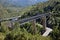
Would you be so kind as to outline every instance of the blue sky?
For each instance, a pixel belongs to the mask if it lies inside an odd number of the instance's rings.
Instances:
[[[15,5],[27,6],[30,5],[36,4],[36,3],[45,1],[47,0],[9,0],[9,2]]]

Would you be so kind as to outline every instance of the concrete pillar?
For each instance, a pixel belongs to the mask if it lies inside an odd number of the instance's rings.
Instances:
[[[0,25],[1,27],[1,23],[0,21]]]
[[[32,34],[36,34],[37,32],[36,23],[35,25],[36,21],[37,20],[33,20],[31,21],[32,25],[32,29],[34,33]]]
[[[11,28],[13,28],[13,24],[14,25],[12,21],[9,21],[8,23],[8,27]]]
[[[46,28],[46,16],[43,16],[42,19],[42,24],[45,30]]]
[[[13,27],[13,22],[11,20],[11,27]]]

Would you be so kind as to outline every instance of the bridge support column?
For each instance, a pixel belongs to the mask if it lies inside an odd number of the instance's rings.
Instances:
[[[9,28],[13,28],[13,22],[11,20],[9,23]]]
[[[35,25],[36,21],[37,20],[33,20],[31,21],[32,25],[32,29],[34,35],[35,34],[37,33],[36,23]]]
[[[1,27],[1,23],[0,21],[0,25]]]
[[[46,30],[46,16],[43,16],[42,19],[42,24],[45,30]]]

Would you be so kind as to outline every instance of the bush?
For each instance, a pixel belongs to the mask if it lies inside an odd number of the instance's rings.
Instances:
[[[0,31],[0,40],[4,40],[5,36],[3,32],[2,34]]]

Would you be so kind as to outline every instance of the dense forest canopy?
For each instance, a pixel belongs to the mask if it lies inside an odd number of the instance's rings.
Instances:
[[[32,16],[39,14],[46,13],[52,13],[52,16],[50,16],[49,20],[47,20],[50,25],[47,26],[50,26],[51,24],[51,28],[54,30],[48,35],[50,36],[44,37],[41,35],[41,30],[44,30],[43,27],[40,27],[43,25],[39,24],[41,25],[37,25],[40,23],[36,23],[37,33],[34,34],[34,30],[32,29],[34,29],[31,24],[31,22],[29,22],[25,24],[20,26],[20,24],[16,22],[15,22],[13,27],[15,28],[11,28],[7,26],[9,24],[7,23],[11,21],[2,22],[1,24],[2,24],[0,27],[0,40],[60,40],[60,0],[49,0],[45,2],[41,2],[33,5],[31,6],[25,7],[23,8],[19,6],[20,7],[15,7],[15,5],[11,5],[11,4],[6,7],[6,5],[4,6],[1,1],[1,0],[0,1],[0,18],[5,19],[3,18],[8,18],[12,17],[21,16],[21,18],[24,18]],[[54,14],[57,13],[56,15]],[[4,1],[3,0],[3,2],[4,2]],[[8,4],[8,3],[7,2],[7,4]],[[39,22],[39,21],[38,20],[38,22]]]

